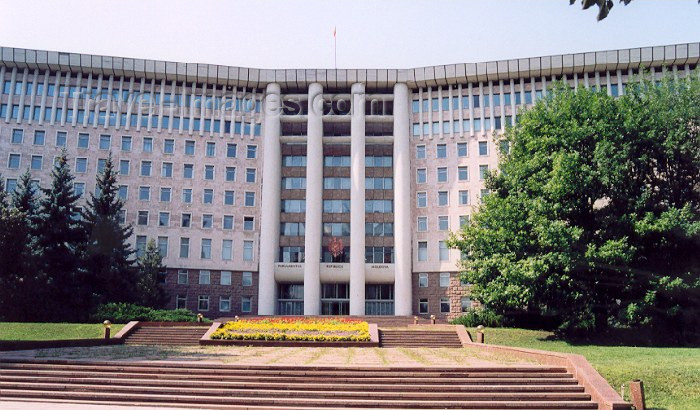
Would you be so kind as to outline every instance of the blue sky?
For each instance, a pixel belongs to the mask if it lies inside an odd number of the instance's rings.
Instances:
[[[617,3],[606,20],[596,23],[596,10],[581,11],[579,4],[569,7],[569,0],[445,0],[419,1],[403,0],[357,1],[310,0],[218,1],[142,0],[98,1],[63,0],[59,1],[3,0],[0,9],[0,45],[7,46],[179,61],[273,68],[333,68],[333,28],[337,26],[337,60],[339,68],[367,67],[380,68],[401,68],[462,62],[470,62],[700,41],[700,7],[696,0],[636,0],[627,7]]]

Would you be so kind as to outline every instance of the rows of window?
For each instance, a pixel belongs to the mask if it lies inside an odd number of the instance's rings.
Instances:
[[[131,101],[148,105],[152,102],[158,106],[162,102],[164,106],[175,106],[201,108],[212,110],[225,109],[239,111],[261,113],[261,100],[247,96],[208,96],[189,94],[185,90],[191,90],[192,86],[183,85],[178,92],[172,93],[165,89],[162,97],[159,89],[152,93],[148,91],[143,92],[124,90],[104,88],[80,86],[68,86],[60,85],[56,88],[55,83],[48,83],[45,90],[43,82],[15,81],[13,87],[12,80],[4,80],[2,92],[8,95],[42,96],[46,90],[46,96],[51,97],[55,95],[59,97],[65,96],[72,99],[108,100],[125,102]],[[56,74],[52,74],[54,78],[49,81],[55,81]]]
[[[210,305],[212,298],[210,295],[197,295],[197,311],[202,312],[206,312],[210,310]],[[219,296],[219,312],[230,312],[232,309],[232,296]],[[252,313],[252,297],[248,296],[242,296],[240,302],[240,311],[243,313]],[[176,297],[176,309],[189,309],[188,304],[188,299],[187,295],[179,294]]]
[[[136,226],[148,226],[153,224],[150,217],[151,212],[147,210],[137,210]],[[173,222],[171,216],[171,212],[165,211],[159,211],[157,214],[157,221],[156,223],[158,227],[170,227]],[[188,212],[179,213],[180,217],[179,228],[192,228],[194,223],[193,214]],[[214,214],[201,214],[201,225],[198,225],[203,229],[212,229],[216,228]],[[220,229],[225,230],[235,230],[235,224],[234,215],[225,215],[221,216],[221,222]],[[253,231],[255,227],[255,220],[253,216],[243,216],[243,231]],[[121,222],[125,223],[126,214],[127,210],[122,210]]]
[[[365,249],[365,263],[394,263],[394,250],[393,246],[367,246]],[[279,250],[279,262],[292,263],[298,263],[305,262],[305,246],[281,246]],[[349,262],[349,247],[344,247],[339,254],[335,255],[331,254],[327,247],[322,247],[322,262],[340,262],[345,263]]]
[[[449,167],[437,167],[435,171],[435,182],[440,183],[445,183],[449,182]],[[462,182],[468,182],[470,178],[469,167],[468,165],[461,165],[456,167],[457,181]],[[423,184],[428,183],[428,168],[416,168],[416,184]],[[479,180],[485,180],[489,173],[489,165],[485,164],[478,165],[479,173]]]
[[[450,249],[446,240],[441,240],[437,242],[438,261],[442,262],[446,262],[450,261]],[[428,241],[417,241],[417,260],[420,262],[425,262],[429,261],[428,252]]]
[[[466,133],[471,131],[473,125],[473,131],[477,132],[493,130],[501,130],[505,128],[503,124],[512,124],[512,116],[505,116],[505,122],[502,121],[501,117],[494,117],[492,124],[490,117],[482,119],[476,118],[472,120],[466,119],[461,120],[457,119],[451,121],[447,120],[441,122],[437,121],[412,124],[412,135],[417,136],[428,136],[434,134]]]
[[[199,259],[209,260],[213,259],[212,250],[212,238],[202,238],[200,241],[200,248]],[[233,249],[233,239],[223,239],[221,243],[221,260],[226,261],[230,261],[234,260]],[[178,257],[184,259],[190,258],[191,254],[191,238],[185,237],[179,237]],[[244,240],[242,244],[242,261],[254,261],[254,241]],[[156,242],[161,256],[168,257],[170,244],[169,237],[165,236],[158,236]],[[145,235],[137,235],[135,248],[137,256],[143,255],[145,251],[148,239]]]
[[[393,156],[365,156],[365,167],[393,167]],[[351,156],[341,156],[324,156],[324,166],[329,167],[351,167]],[[284,165],[287,166],[303,166],[301,165]],[[306,160],[306,156],[303,161],[305,166]],[[298,163],[302,162],[297,160]]]
[[[157,193],[159,202],[167,203],[173,201],[174,193],[174,188],[170,187],[160,187]],[[142,185],[138,187],[138,201],[145,202],[150,202],[152,199],[152,186]],[[213,205],[216,191],[212,188],[203,188],[201,191],[201,204]],[[221,204],[228,206],[232,206],[236,205],[236,194],[234,190],[223,190]],[[243,194],[243,206],[248,207],[255,207],[256,203],[256,192],[245,191]],[[193,188],[181,188],[181,202],[185,204],[189,204],[193,203],[194,194]],[[118,196],[121,200],[125,201],[129,199],[129,185],[119,185]],[[77,183],[82,185],[84,188],[84,183]],[[85,171],[75,171],[79,173]]]
[[[440,297],[439,302],[439,313],[445,314],[450,313],[457,313],[451,311],[451,303],[449,297]],[[418,301],[418,314],[426,314],[437,313],[430,311],[430,303],[428,298],[420,298]],[[460,312],[464,313],[469,311],[472,307],[472,303],[471,298],[467,297],[462,297],[460,300]]]
[[[436,216],[437,222],[436,226],[438,231],[449,231],[450,227],[449,216],[445,215]],[[417,232],[428,232],[428,216],[417,216]],[[470,222],[470,215],[460,215],[458,219],[459,220],[459,224],[458,228],[461,228]]]
[[[106,151],[112,149],[114,138],[109,134],[101,134],[94,136],[88,133],[77,133],[75,141],[76,147],[82,149],[94,148],[93,137],[97,140],[97,149]],[[119,149],[124,152],[133,152],[135,137],[127,135],[122,135],[119,141]],[[149,136],[141,137],[141,153],[154,153],[154,138]],[[176,139],[164,138],[162,148],[162,154],[176,154]],[[182,151],[186,156],[194,156],[196,152],[197,141],[193,140],[184,140]],[[58,147],[66,147],[69,140],[67,131],[57,131],[55,136],[54,145]],[[217,143],[213,141],[204,141],[204,147],[205,157],[217,157]],[[17,128],[11,130],[11,144],[22,144],[24,140],[24,129]],[[35,129],[32,140],[33,145],[46,145],[46,131]],[[225,143],[225,158],[236,158],[238,151],[238,143]],[[250,144],[246,146],[245,159],[257,159],[257,145]]]
[[[394,284],[365,284],[365,315],[394,315]],[[349,283],[324,283],[321,287],[321,315],[349,315]],[[302,315],[304,302],[303,289],[303,283],[279,284],[277,313],[281,315]]]
[[[424,191],[416,192],[416,208],[426,208],[429,206],[446,207],[450,205],[450,200],[451,192],[447,190],[438,190],[432,200],[429,201],[428,193]],[[471,204],[470,197],[470,190],[457,190],[457,204],[461,206],[466,206]],[[481,200],[490,194],[490,190],[486,188],[482,188],[479,192],[478,199]]]
[[[469,155],[468,143],[464,142],[455,144],[456,151],[455,153],[458,158],[468,157]],[[449,152],[447,144],[435,144],[435,158],[447,158]],[[482,157],[489,155],[489,146],[488,141],[478,141],[478,155]],[[427,159],[427,148],[425,144],[420,144],[416,146],[416,151],[415,155],[416,159]],[[499,150],[504,153],[509,153],[509,142],[503,140],[499,142]]]
[[[377,223],[367,222],[369,223],[365,223],[365,232],[366,236],[375,237],[392,237],[394,233],[394,224],[381,222]],[[323,232],[324,236],[341,237],[350,235],[350,227],[348,223],[323,223]],[[280,231],[282,236],[305,236],[305,224],[302,222],[282,222],[280,225]]]
[[[232,271],[220,271],[218,283],[212,281],[212,273],[208,270],[200,270],[198,274],[198,278],[197,285],[208,285],[217,284],[223,286],[232,286]],[[177,285],[190,285],[190,272],[186,269],[179,269],[177,276]],[[241,276],[241,287],[249,287],[253,286],[253,276],[251,271],[244,271]]]

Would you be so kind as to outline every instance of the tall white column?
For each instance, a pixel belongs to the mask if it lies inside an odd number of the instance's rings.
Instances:
[[[305,241],[304,288],[304,315],[320,315],[320,273],[322,218],[323,168],[323,145],[322,141],[323,133],[323,90],[321,84],[313,83],[309,87],[308,96],[307,157],[306,177],[307,181],[306,190]]]
[[[352,98],[351,137],[351,184],[350,233],[351,237],[350,248],[350,315],[365,315],[365,262],[364,258],[365,252],[365,86],[361,83],[354,83],[351,88]]]
[[[267,86],[264,108],[264,134],[263,147],[264,155],[262,179],[261,219],[259,277],[258,315],[275,315],[276,295],[274,271],[276,259],[279,249],[281,200],[281,148],[280,144],[281,126],[280,122],[281,108],[280,86],[274,82]]]
[[[394,247],[395,269],[395,315],[400,316],[412,315],[412,302],[411,242],[410,154],[409,133],[409,97],[407,85],[403,83],[397,83],[394,87],[394,139],[393,150],[394,172]]]

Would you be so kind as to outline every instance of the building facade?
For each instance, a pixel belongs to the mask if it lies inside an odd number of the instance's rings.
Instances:
[[[320,315],[431,315],[452,318],[478,303],[470,298],[469,285],[459,280],[459,251],[446,247],[447,235],[467,222],[485,195],[484,176],[497,168],[499,154],[509,148],[500,139],[506,125],[516,123],[518,111],[545,97],[553,81],[565,81],[572,87],[596,87],[615,97],[624,94],[627,82],[645,66],[656,77],[668,72],[677,77],[697,74],[700,43],[405,69],[272,70],[159,61],[10,48],[0,49],[0,169],[8,191],[14,190],[20,174],[29,169],[38,186],[47,187],[54,159],[66,148],[76,180],[73,188],[84,196],[95,191],[95,178],[110,152],[119,170],[120,195],[126,207],[121,221],[134,225],[133,245],[140,254],[150,238],[157,242],[168,270],[162,280],[171,297],[169,308],[184,307],[211,317],[253,314]]]

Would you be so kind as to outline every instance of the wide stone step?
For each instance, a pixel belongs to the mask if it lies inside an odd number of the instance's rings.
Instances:
[[[223,388],[230,390],[243,390],[254,389],[258,391],[296,390],[301,391],[326,391],[339,392],[344,391],[365,393],[370,392],[424,392],[425,388],[421,385],[395,384],[362,384],[314,383],[303,382],[299,383],[262,383],[190,380],[165,380],[149,378],[139,378],[127,379],[92,377],[66,377],[22,375],[0,375],[0,382],[21,383],[45,383],[86,384],[132,386],[140,387],[145,386],[175,387],[180,388],[192,387]],[[455,385],[446,384],[444,385],[432,385],[430,391],[435,393],[448,392],[495,393],[499,392],[512,393],[516,392],[531,393],[541,393],[545,392],[558,393],[584,393],[584,386],[576,385]]]
[[[587,400],[547,401],[508,401],[498,400],[484,401],[476,400],[472,401],[464,400],[451,401],[447,400],[395,400],[387,401],[367,399],[305,398],[273,397],[243,396],[212,396],[177,394],[161,395],[117,392],[69,391],[52,389],[42,390],[0,389],[0,396],[7,398],[17,397],[46,399],[49,397],[57,399],[94,400],[107,400],[117,402],[128,402],[170,404],[174,405],[191,404],[202,406],[215,405],[245,405],[251,407],[261,407],[272,406],[292,408],[306,407],[355,408],[435,408],[474,409],[478,408],[499,409],[596,409],[597,405]]]

